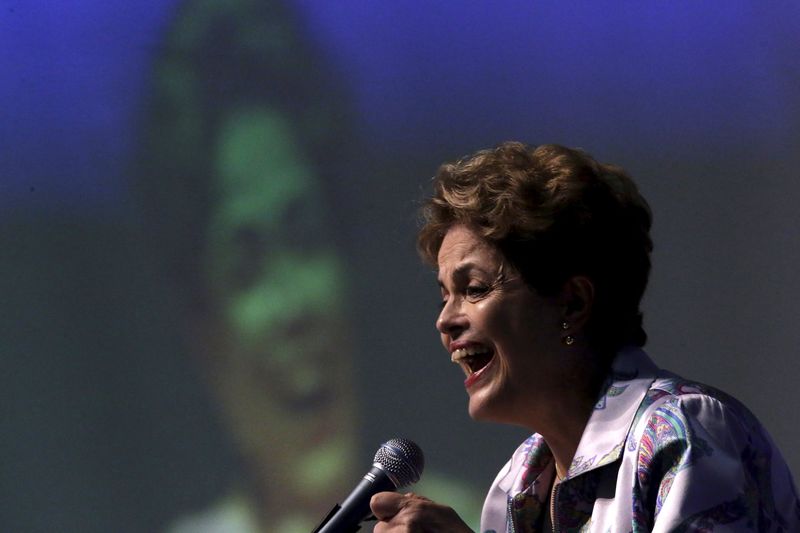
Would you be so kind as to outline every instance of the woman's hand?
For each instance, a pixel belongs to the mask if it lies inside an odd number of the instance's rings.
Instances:
[[[394,492],[381,492],[373,496],[370,503],[371,510],[379,521],[374,528],[374,533],[472,533],[471,529],[464,523],[452,508],[441,505],[421,496],[411,493],[402,494]]]

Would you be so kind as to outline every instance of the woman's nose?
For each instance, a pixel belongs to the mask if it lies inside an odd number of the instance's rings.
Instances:
[[[436,322],[436,327],[439,332],[454,338],[458,336],[463,331],[468,328],[468,318],[456,301],[451,300],[446,302],[440,313]]]

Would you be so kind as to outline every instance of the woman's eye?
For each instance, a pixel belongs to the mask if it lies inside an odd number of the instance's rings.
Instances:
[[[466,288],[465,293],[467,297],[476,298],[484,296],[489,290],[488,286],[480,285],[471,285]]]

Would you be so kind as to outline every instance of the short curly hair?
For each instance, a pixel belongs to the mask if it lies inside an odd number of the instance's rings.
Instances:
[[[425,262],[436,265],[438,252],[447,231],[456,224],[468,225],[501,251],[507,261],[518,270],[527,284],[543,296],[555,296],[569,278],[582,274],[593,281],[595,297],[586,332],[590,344],[597,352],[610,358],[622,346],[630,344],[644,346],[646,339],[639,306],[650,273],[652,244],[649,233],[652,221],[651,209],[632,180],[620,167],[599,163],[583,151],[550,144],[533,147],[517,142],[506,142],[492,149],[482,150],[456,162],[442,165],[434,179],[434,194],[422,207],[422,226],[418,238],[418,249]]]

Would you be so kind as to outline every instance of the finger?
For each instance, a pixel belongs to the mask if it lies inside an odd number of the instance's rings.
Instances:
[[[396,515],[404,507],[404,502],[407,498],[406,495],[393,492],[381,492],[372,496],[370,503],[370,508],[377,519],[383,521],[387,520]]]
[[[472,532],[455,512],[452,508],[438,504],[427,498],[411,493],[400,495],[393,493],[381,493],[377,498],[373,497],[373,509],[377,508],[376,515],[380,520],[375,526],[375,533],[402,533],[429,531],[466,532]],[[387,512],[383,516],[379,515],[383,511]]]

